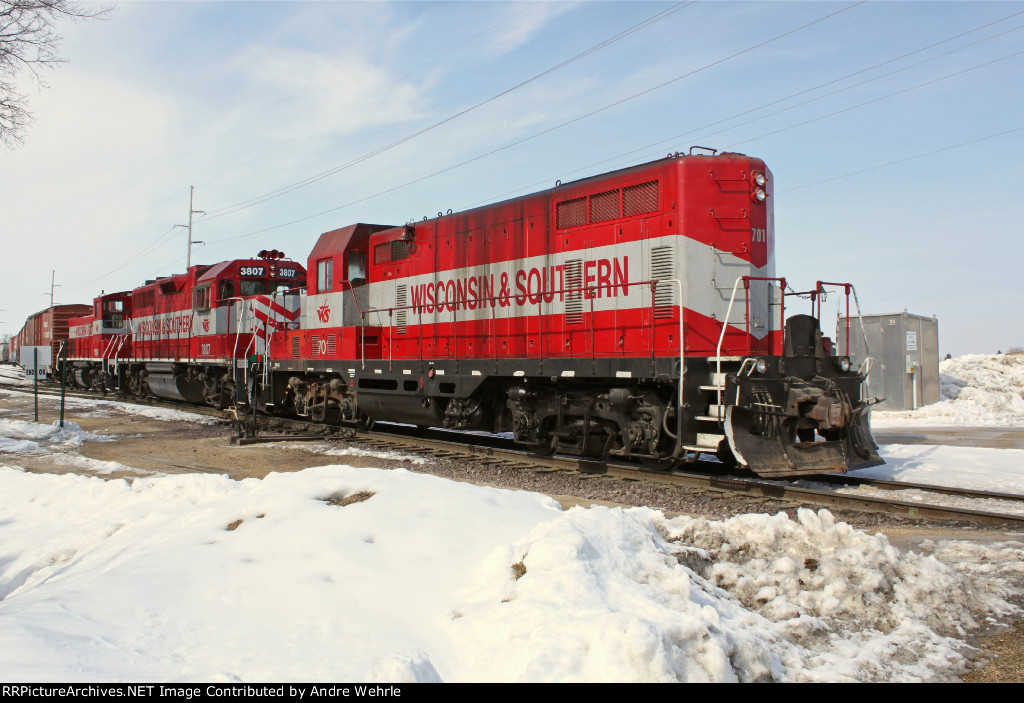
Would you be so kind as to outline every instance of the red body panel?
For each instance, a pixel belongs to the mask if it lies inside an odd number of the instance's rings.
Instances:
[[[771,175],[761,160],[737,154],[674,157],[575,182],[524,197],[400,227],[357,225],[324,234],[309,258],[310,278],[303,333],[297,342],[287,334],[274,338],[271,357],[340,360],[358,358],[551,358],[680,356],[680,314],[685,314],[685,355],[716,354],[733,284],[738,276],[774,276],[771,201],[755,198],[757,173],[770,189]],[[740,289],[722,345],[722,354],[768,353],[779,346],[778,320],[765,300],[757,320]],[[366,284],[353,286],[347,277],[350,255],[357,250],[367,257]],[[346,330],[360,324],[380,343],[360,347]],[[330,259],[334,277],[318,289],[314,269]],[[311,335],[331,341],[314,350]]]

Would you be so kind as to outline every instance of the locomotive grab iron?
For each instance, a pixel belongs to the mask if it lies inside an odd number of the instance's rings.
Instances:
[[[785,318],[786,280],[775,275],[772,176],[762,161],[738,153],[712,155],[676,155],[484,207],[397,226],[357,224],[322,234],[303,268],[274,250],[257,259],[194,267],[180,276],[155,280],[132,292],[97,298],[94,315],[72,321],[70,366],[79,385],[221,405],[253,398],[266,412],[358,426],[381,420],[465,430],[507,432],[534,452],[619,457],[665,468],[707,452],[766,476],[846,471],[882,463],[868,426],[869,401],[861,395],[868,365],[855,369],[848,358],[835,356],[812,306],[828,285],[820,282],[810,291],[813,314]],[[246,361],[254,356],[262,361],[256,371]]]

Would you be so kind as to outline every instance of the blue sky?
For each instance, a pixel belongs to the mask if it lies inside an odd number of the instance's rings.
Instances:
[[[397,224],[451,208],[459,210],[700,145],[761,156],[776,175],[776,269],[802,290],[818,279],[855,282],[864,313],[901,311],[938,316],[941,353],[990,352],[1024,344],[1024,297],[1017,282],[1024,232],[1018,212],[1024,169],[1024,11],[1024,2],[656,2],[126,2],[101,21],[63,26],[65,65],[45,76],[50,88],[30,94],[35,121],[22,148],[0,153],[0,225],[8,261],[0,288],[0,332],[17,332],[26,316],[47,306],[51,268],[57,271],[57,302],[87,302],[101,290],[121,290],[185,268],[185,231],[171,226],[187,221],[189,186],[196,186],[196,216],[194,261],[211,263],[276,247],[302,263],[321,232],[358,221]],[[662,18],[481,106],[367,159],[363,157],[459,114],[663,12]],[[357,163],[260,203],[233,208],[359,159]]]

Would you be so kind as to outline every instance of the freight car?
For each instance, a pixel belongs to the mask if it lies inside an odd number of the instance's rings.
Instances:
[[[322,234],[308,259],[309,282],[304,296],[296,294],[300,326],[274,329],[264,350],[262,405],[272,412],[353,425],[385,420],[455,429],[513,433],[516,442],[537,452],[620,457],[664,468],[708,452],[767,476],[843,471],[882,463],[867,423],[868,402],[862,395],[863,370],[852,369],[848,358],[834,356],[814,314],[785,318],[786,281],[775,276],[772,176],[762,161],[738,153],[681,155],[585,179],[501,203],[398,226],[358,224]],[[825,288],[819,283],[809,295],[816,300]]]
[[[82,304],[55,305],[30,316],[22,328],[12,341],[12,353],[20,354],[20,350],[25,347],[36,346],[50,347],[52,361],[56,362],[63,346],[69,338],[70,321],[74,318],[89,313],[90,306]],[[48,374],[53,374],[56,365],[52,364],[45,369]],[[14,356],[12,360],[21,361],[19,356]]]

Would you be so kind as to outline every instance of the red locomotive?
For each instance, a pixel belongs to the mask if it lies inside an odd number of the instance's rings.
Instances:
[[[132,395],[149,395],[220,407],[233,402],[236,384],[246,378],[246,358],[253,353],[264,354],[267,329],[293,327],[298,314],[298,296],[285,299],[283,291],[296,291],[305,286],[305,270],[300,264],[285,260],[283,252],[261,252],[260,258],[228,261],[212,266],[192,266],[186,273],[148,281],[132,291],[96,297],[92,315],[74,319],[68,365],[77,386],[102,390],[116,390]]]
[[[862,395],[863,374],[833,352],[813,314],[823,283],[811,290],[812,314],[785,318],[786,281],[775,276],[771,173],[761,160],[730,152],[716,155],[677,155],[476,209],[398,226],[358,224],[322,234],[304,267],[264,251],[260,259],[231,261],[150,282],[132,292],[97,298],[86,354],[76,345],[71,363],[79,383],[137,393],[218,405],[252,400],[269,412],[357,426],[383,420],[426,426],[506,432],[534,451],[625,458],[665,468],[709,452],[768,476],[848,470],[881,463],[865,417],[870,404]],[[130,339],[103,316],[131,312]],[[255,354],[265,361],[256,378],[249,377],[245,361]]]
[[[775,277],[771,174],[762,161],[735,153],[714,156],[682,155],[578,181],[501,203],[400,226],[355,225],[323,234],[307,261],[311,277],[301,304],[301,329],[274,332],[263,377],[267,408],[319,420],[358,424],[374,420],[513,433],[516,441],[537,451],[623,457],[668,466],[705,451],[750,467],[762,475],[839,471],[881,463],[868,428],[860,377],[846,358],[831,357],[815,317],[797,316],[784,325],[785,280]]]
[[[73,374],[72,383],[83,388],[102,390],[108,387],[116,388],[121,362],[131,358],[131,292],[121,292],[112,294],[103,294],[95,300],[91,314],[70,319],[68,359],[73,361],[67,369]]]

